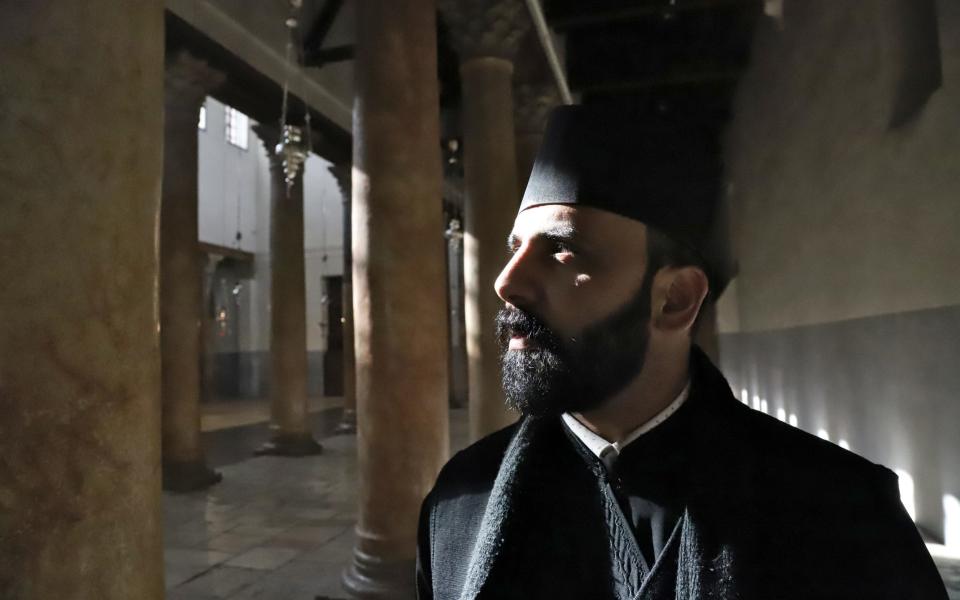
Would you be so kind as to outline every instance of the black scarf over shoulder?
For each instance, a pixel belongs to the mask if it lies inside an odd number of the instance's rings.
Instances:
[[[676,525],[655,564],[644,570],[634,598],[735,599],[888,598],[946,600],[943,584],[916,530],[900,503],[896,477],[884,468],[742,405],[733,397],[721,375],[698,349],[693,349],[691,395],[683,408],[660,427],[682,416],[682,451],[663,460],[664,467],[675,471],[680,498]],[[422,508],[418,552],[418,597],[449,600],[561,598],[621,599],[639,574],[624,570],[616,551],[629,552],[628,545],[612,540],[609,498],[604,498],[604,470],[576,448],[559,418],[525,419],[462,450],[445,466]],[[644,480],[643,472],[629,473],[631,444],[623,452],[625,479]]]

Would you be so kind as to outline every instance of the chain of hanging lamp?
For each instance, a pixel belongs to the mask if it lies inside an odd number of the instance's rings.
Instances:
[[[284,77],[280,126],[281,132],[279,142],[274,150],[281,159],[288,197],[312,146],[311,135],[310,110],[304,101],[304,127],[306,131],[306,144],[304,144],[304,132],[300,127],[288,123],[289,85],[293,67],[294,52],[296,52],[296,62],[298,69],[302,62],[301,51],[302,47],[299,36],[299,18],[303,0],[289,0],[290,13],[285,22],[288,33],[285,55],[285,63],[286,69]]]

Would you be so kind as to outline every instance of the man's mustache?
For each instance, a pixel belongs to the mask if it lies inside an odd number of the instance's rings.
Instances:
[[[499,311],[496,320],[496,330],[498,341],[505,350],[512,336],[525,337],[542,348],[555,351],[560,350],[559,338],[541,319],[530,313],[521,309],[505,307]]]

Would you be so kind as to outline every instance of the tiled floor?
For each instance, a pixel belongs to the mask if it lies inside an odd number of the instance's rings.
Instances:
[[[244,418],[243,425],[203,433],[212,463],[223,475],[223,482],[204,492],[182,495],[164,494],[166,583],[168,600],[258,599],[263,600],[313,600],[317,597],[344,598],[340,582],[341,573],[351,560],[356,516],[356,448],[354,436],[332,436],[340,411],[329,403],[319,403],[314,418],[314,430],[324,445],[323,455],[302,458],[252,457],[250,451],[267,438],[267,425]],[[930,547],[951,593],[950,600],[960,600],[960,556],[952,556],[941,547]],[[466,410],[456,410],[451,412],[452,448],[462,448],[466,440]],[[217,407],[224,419],[234,419],[225,407]]]
[[[266,456],[253,458],[222,467],[223,481],[206,492],[182,495],[165,494],[166,578],[169,599],[191,600],[256,598],[266,600],[313,600],[317,594],[340,598],[340,573],[350,561],[356,512],[353,478],[355,471],[355,444],[352,436],[325,438],[323,455],[296,459]]]
[[[270,435],[265,422],[257,422],[256,415],[267,416],[262,406],[249,403],[238,404],[233,415],[229,406],[205,407],[205,413],[217,415],[213,420],[205,414],[203,436],[210,464],[223,474],[223,481],[207,491],[189,494],[164,494],[166,586],[168,600],[256,599],[265,600],[312,600],[316,597],[344,598],[339,579],[352,557],[356,516],[356,437],[332,434],[341,413],[334,402],[314,402],[313,429],[325,448],[322,455],[302,458],[252,457],[252,451]],[[466,439],[466,411],[457,409],[451,414],[453,447],[462,447]],[[238,427],[211,428],[211,424],[240,423]]]
[[[950,600],[960,600],[960,552],[956,551],[949,551],[941,546],[931,546],[930,549],[936,563],[947,588]]]

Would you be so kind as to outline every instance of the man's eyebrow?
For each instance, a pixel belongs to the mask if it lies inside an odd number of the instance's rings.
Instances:
[[[563,225],[557,225],[536,233],[533,237],[540,237],[554,241],[573,242],[578,236],[578,230],[572,225],[565,224]],[[511,251],[515,250],[521,243],[521,239],[516,234],[511,232],[507,238],[507,248]]]
[[[565,224],[555,226],[539,233],[538,236],[548,239],[552,241],[572,242],[578,238],[578,231],[571,225]]]

